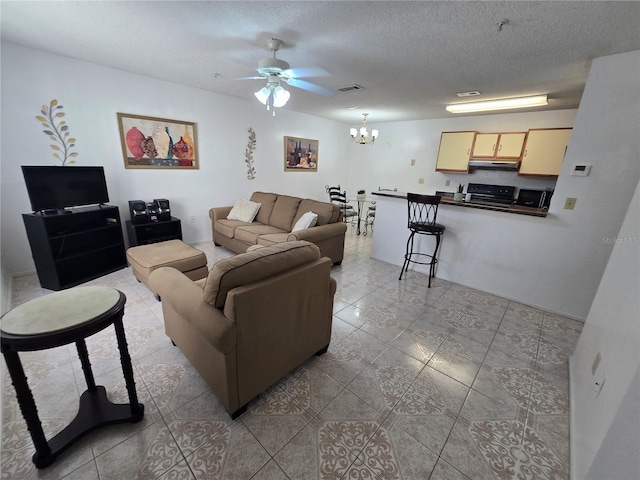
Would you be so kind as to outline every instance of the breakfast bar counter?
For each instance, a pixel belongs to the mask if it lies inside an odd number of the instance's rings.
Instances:
[[[513,214],[534,216],[539,217],[547,217],[547,209],[542,209],[509,204],[502,205],[476,202],[457,202],[453,200],[453,193],[436,192],[437,195],[441,195],[441,204],[443,205],[484,210],[488,210]],[[393,198],[406,199],[406,193],[400,192],[373,192],[373,195]]]
[[[527,270],[536,269],[546,270],[545,265],[559,261],[549,254],[548,246],[555,230],[559,225],[559,219],[553,213],[553,204],[549,213],[536,209],[511,205],[499,206],[477,204],[465,202],[458,203],[444,196],[438,209],[437,222],[445,227],[438,255],[434,287],[438,286],[438,278],[512,299],[523,299],[530,296],[530,289],[522,276],[529,277]],[[373,234],[371,257],[398,266],[398,276],[403,262],[409,236],[406,192],[371,192],[376,199],[376,225]],[[416,238],[416,251],[432,251],[434,247],[432,238]],[[428,274],[428,266],[412,265],[412,271]],[[411,269],[407,275],[411,279]]]

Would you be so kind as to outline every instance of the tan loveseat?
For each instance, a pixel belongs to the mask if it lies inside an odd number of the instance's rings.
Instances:
[[[245,252],[252,245],[262,245],[267,246],[287,241],[304,240],[314,243],[319,247],[321,255],[331,258],[333,264],[339,264],[343,261],[346,226],[342,221],[342,213],[338,207],[331,203],[272,193],[254,192],[249,200],[261,204],[254,221],[250,223],[226,219],[233,206],[211,208],[209,214],[212,224],[212,236],[214,244],[223,246],[237,253]],[[292,232],[291,229],[305,212],[313,212],[318,215],[316,226]]]
[[[149,280],[152,288],[161,298],[166,333],[181,350],[210,387],[233,418],[243,413],[249,401],[312,356],[326,352],[331,336],[332,313],[336,282],[330,276],[331,260],[321,256],[317,245],[304,241],[292,241],[265,247],[252,247],[251,251],[216,262],[205,279],[193,281],[174,268],[162,267],[150,273]]]

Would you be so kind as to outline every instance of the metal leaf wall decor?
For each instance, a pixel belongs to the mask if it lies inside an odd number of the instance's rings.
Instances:
[[[76,157],[79,153],[70,151],[75,145],[76,139],[70,137],[69,128],[65,121],[60,119],[66,115],[62,110],[63,106],[58,104],[57,99],[52,99],[49,106],[43,105],[41,111],[42,114],[35,117],[46,129],[42,131],[55,143],[49,146],[54,150],[53,156],[62,162],[62,166],[76,163],[71,158]]]
[[[253,152],[256,147],[256,134],[254,130],[250,127],[248,130],[249,134],[247,147],[245,150],[245,162],[247,166],[247,179],[251,180],[255,179],[256,173],[255,169],[253,165]]]

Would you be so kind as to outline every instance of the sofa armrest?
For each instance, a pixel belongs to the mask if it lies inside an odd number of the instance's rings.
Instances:
[[[343,235],[347,229],[347,225],[342,222],[338,223],[332,223],[301,230],[290,233],[287,239],[288,241],[301,240],[310,241],[308,242],[316,243],[322,240],[336,236]]]
[[[158,294],[162,300],[165,322],[172,320],[168,316],[168,310],[176,314],[202,333],[203,337],[215,348],[226,355],[235,348],[236,340],[235,325],[218,309],[205,302],[203,296],[203,289],[181,272],[171,267],[162,267],[150,273],[149,282],[154,292]]]
[[[224,207],[215,207],[210,209],[209,212],[209,216],[213,223],[214,221],[221,219],[226,219],[233,207],[231,206],[226,206]]]
[[[215,226],[216,222],[222,219],[226,219],[233,207],[231,206],[227,206],[223,207],[218,207],[210,208],[209,212],[209,216],[211,220],[211,229],[212,239],[217,246],[219,240],[216,235]]]

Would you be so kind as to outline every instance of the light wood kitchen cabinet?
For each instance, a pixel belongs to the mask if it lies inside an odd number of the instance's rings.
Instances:
[[[516,133],[501,133],[499,138],[498,145],[496,152],[496,158],[511,159],[517,160],[521,157],[526,136],[526,132],[518,132]]]
[[[472,158],[503,159],[511,159],[515,161],[521,158],[523,147],[526,136],[526,132],[517,132],[515,133],[478,133],[476,139],[472,154]]]
[[[477,133],[475,142],[472,154],[472,158],[495,158],[496,148],[498,144],[499,134],[497,133]]]
[[[559,128],[557,129],[539,129],[529,130],[526,141],[518,174],[523,175],[555,177],[559,175],[571,134],[572,128]]]
[[[477,131],[461,131],[459,132],[442,132],[441,137],[436,166],[436,171],[451,172],[459,172],[464,173],[468,172],[468,165]]]

